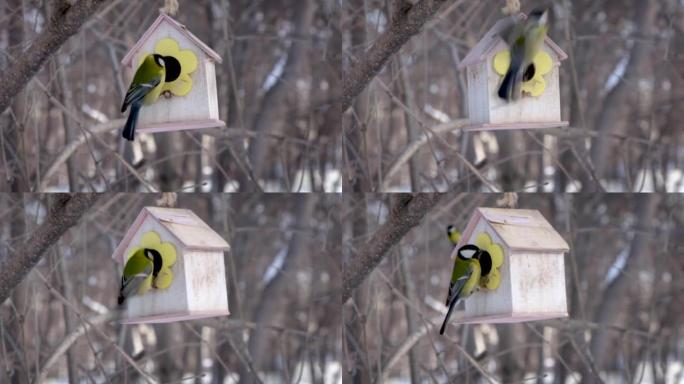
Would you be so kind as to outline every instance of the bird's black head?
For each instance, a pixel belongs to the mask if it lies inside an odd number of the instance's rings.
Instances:
[[[447,234],[450,235],[454,230],[454,229],[453,225],[448,225],[447,228]]]
[[[548,17],[548,10],[545,8],[537,8],[530,12],[529,16],[531,20],[535,20],[541,25],[543,25],[547,23]]]
[[[469,260],[473,258],[477,259],[478,253],[479,255],[480,249],[476,245],[470,244],[466,244],[458,249],[457,256],[460,259],[465,260]]]
[[[153,54],[153,57],[155,61],[155,63],[161,67],[164,67],[165,65],[164,59],[162,55],[158,54]]]

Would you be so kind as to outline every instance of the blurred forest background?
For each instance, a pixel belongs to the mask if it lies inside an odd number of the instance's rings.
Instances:
[[[75,2],[69,12],[100,3],[78,32],[48,58],[43,67],[0,115],[2,146],[0,173],[0,191],[101,191],[110,190],[215,191],[340,191],[341,144],[337,138],[340,112],[330,102],[339,81],[339,35],[333,1],[295,0],[254,1],[246,0],[180,0],[175,18],[223,57],[223,63],[216,66],[220,118],[227,123],[227,128],[142,135],[132,145],[120,138],[125,116],[119,112],[129,81],[121,76],[120,60],[157,17],[165,1],[84,0]],[[2,0],[0,4],[0,79],[10,75],[8,69],[25,55],[45,48],[44,33],[55,39],[61,32],[68,16],[59,16],[66,1]],[[129,184],[126,179],[145,182]]]
[[[345,179],[350,179],[355,191],[487,191],[564,192],[605,190],[616,192],[643,191],[684,191],[684,35],[684,4],[678,0],[595,0],[520,1],[523,13],[542,5],[551,9],[549,35],[570,57],[561,63],[560,74],[562,119],[570,122],[569,128],[531,131],[464,133],[458,129],[467,115],[465,71],[460,72],[456,66],[503,14],[500,10],[506,3],[502,0],[453,0],[432,8],[434,17],[415,21],[424,24],[422,29],[396,51],[344,114]],[[395,52],[395,44],[409,23],[402,19],[408,7],[405,1],[365,0],[347,0],[343,2],[344,68],[364,68],[366,57],[380,51]],[[431,5],[440,1],[420,1]]]
[[[110,256],[143,206],[155,205],[156,194],[106,194],[99,197],[96,205],[86,208],[80,221],[46,249],[34,268],[26,265],[28,275],[4,298],[12,258],[19,259],[32,252],[43,226],[62,225],[74,211],[73,207],[65,214],[56,212],[84,196],[66,198],[62,195],[0,194],[1,231],[0,260],[0,383],[150,382],[139,375],[138,368],[160,383],[220,383],[228,382],[251,383],[328,383],[341,381],[340,306],[339,292],[340,246],[339,197],[332,195],[256,195],[179,194],[177,207],[191,209],[231,244],[232,250],[224,254],[231,316],[157,325],[122,326],[114,317],[121,270]],[[93,324],[85,333],[84,324]]]
[[[451,223],[463,231],[474,208],[481,206],[509,206],[515,199],[496,194],[448,194],[434,198],[381,195],[345,195],[343,249],[345,286],[350,279],[357,282],[345,293],[343,341],[345,382],[370,383],[382,380],[387,383],[449,382],[468,383],[684,383],[684,257],[684,196],[648,194],[573,194],[518,194],[518,208],[539,210],[571,246],[565,263],[569,319],[505,325],[457,325],[452,322],[444,336],[438,335],[446,310],[444,299],[447,292],[453,263],[450,257],[452,246],[446,236],[446,226]],[[355,268],[362,261],[380,250],[386,251],[367,272]],[[418,205],[422,211],[431,204],[422,220],[415,218]],[[366,279],[354,280],[357,275],[363,275]]]

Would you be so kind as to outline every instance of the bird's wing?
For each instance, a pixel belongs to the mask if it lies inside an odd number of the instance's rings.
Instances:
[[[469,268],[466,274],[457,279],[456,281],[451,283],[449,289],[448,304],[451,304],[452,300],[456,299],[457,300],[465,284],[473,273],[472,268]]]
[[[453,310],[458,301],[461,292],[466,283],[473,273],[473,269],[472,266],[469,266],[466,273],[450,285],[449,292],[449,297],[448,304],[449,308],[446,315],[442,325],[440,329],[440,334],[443,334],[450,318]]]
[[[141,285],[145,280],[152,272],[152,266],[148,265],[143,273],[139,273],[134,275],[127,278],[122,277],[122,282],[120,292],[120,296],[126,298],[137,292]]]
[[[127,106],[141,100],[153,89],[161,82],[161,76],[156,76],[149,81],[141,83],[137,83],[133,82],[129,88],[125,96],[122,106],[122,112],[124,112]]]

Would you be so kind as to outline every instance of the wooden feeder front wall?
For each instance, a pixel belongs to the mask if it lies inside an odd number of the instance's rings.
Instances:
[[[181,96],[176,96],[168,92],[162,93],[157,101],[141,108],[137,130],[139,132],[158,132],[179,130],[196,129],[225,126],[224,122],[219,119],[219,114],[215,68],[215,62],[221,63],[221,57],[202,42],[182,25],[170,17],[162,13],[148,29],[122,60],[122,65],[125,70],[126,79],[130,81],[143,57],[154,52],[157,44],[161,39],[170,38],[177,42],[180,50],[191,50],[197,58],[198,62],[196,69],[189,74],[192,80],[192,88],[188,94]]]
[[[169,287],[164,289],[152,289],[141,295],[135,294],[127,298],[124,304],[126,308],[122,323],[161,323],[229,315],[225,268],[224,263],[224,252],[231,247],[215,232],[190,210],[152,207],[145,207],[115,251],[113,258],[119,262],[122,270],[132,250],[139,247],[143,236],[152,231],[159,235],[161,242],[170,242],[175,246],[177,259],[172,267],[173,279]]]
[[[543,76],[546,83],[545,89],[541,95],[535,97],[525,94],[518,100],[510,103],[498,97],[497,92],[503,77],[494,70],[493,63],[494,56],[501,51],[509,49],[507,43],[500,37],[499,32],[506,26],[507,18],[496,23],[475,46],[468,54],[459,65],[460,70],[466,69],[469,124],[463,130],[484,130],[530,129],[566,126],[569,122],[561,120],[560,90],[559,73],[560,61],[568,57],[551,39],[547,37],[543,46],[543,51],[550,55],[553,63],[551,71]]]
[[[501,278],[499,287],[494,290],[480,289],[465,300],[465,315],[455,320],[461,323],[510,323],[567,317],[566,291],[565,282],[564,255],[569,249],[567,244],[538,211],[489,208],[477,208],[470,220],[458,245],[451,256],[456,258],[456,251],[461,246],[474,243],[477,236],[483,232],[489,234],[493,243],[501,245],[504,252],[504,260],[499,270]]]

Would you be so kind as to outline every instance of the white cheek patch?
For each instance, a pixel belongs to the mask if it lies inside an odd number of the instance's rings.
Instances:
[[[545,14],[544,12],[540,18],[540,24],[544,25],[545,24],[547,23],[548,15],[548,14],[546,11]]]
[[[475,250],[464,250],[460,253],[462,257],[467,258],[472,258],[473,256],[476,252]]]

